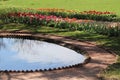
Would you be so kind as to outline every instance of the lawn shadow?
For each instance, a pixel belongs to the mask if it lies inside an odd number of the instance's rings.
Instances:
[[[84,32],[82,33],[78,33],[71,36],[72,37],[80,40],[94,42],[99,43],[96,45],[100,46],[105,47],[109,49],[114,51],[116,54],[120,56],[120,37],[110,37],[103,35],[93,34],[88,32]]]
[[[15,23],[8,23],[0,22],[0,31],[5,31],[18,32],[25,32],[38,33],[53,33],[66,32],[69,30],[67,29],[60,29],[52,27],[41,26],[39,25],[40,26],[32,25],[25,24]]]

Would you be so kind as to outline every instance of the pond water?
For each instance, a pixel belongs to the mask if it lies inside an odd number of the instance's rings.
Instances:
[[[55,68],[68,66],[73,65],[84,62],[85,58],[84,56],[72,50],[65,47],[60,46],[56,44],[46,42],[42,41],[32,40],[23,39],[9,38],[0,38],[0,70],[4,71],[5,70],[17,70],[15,71],[22,70],[38,70],[51,69]]]

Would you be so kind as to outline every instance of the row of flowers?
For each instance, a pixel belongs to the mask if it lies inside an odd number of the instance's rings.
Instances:
[[[74,23],[72,22],[76,23],[80,23],[83,22],[83,23],[88,22],[95,22],[92,20],[85,20],[73,18],[67,18],[69,17],[65,18],[59,17],[52,15],[44,15],[31,13],[24,13],[19,12],[15,13],[11,13],[7,14],[7,17],[20,17],[24,18],[25,17],[29,17],[30,19],[30,20],[34,18],[37,19],[41,20],[52,21],[50,20],[57,22],[65,22],[72,23],[70,22]]]
[[[43,12],[61,12],[74,13],[86,14],[90,14],[101,15],[115,15],[115,13],[107,11],[102,12],[102,11],[91,10],[87,11],[79,12],[81,11],[69,10],[64,9],[52,8],[38,8],[40,9],[36,9]]]
[[[72,10],[61,9],[55,8],[41,8],[37,9],[37,10],[45,12],[45,11],[48,12],[61,12],[74,13],[78,13],[78,11]]]
[[[114,21],[117,19],[115,19],[117,16],[115,13],[107,11],[103,12],[101,11],[97,11],[93,10],[80,12],[81,11],[70,10],[60,9],[52,8],[54,9],[46,8],[41,8],[36,10],[41,11],[38,13],[48,15],[54,15],[64,17],[74,18],[81,19],[88,19],[100,21]]]
[[[1,16],[1,19],[6,23],[12,22],[17,23],[23,23],[25,24],[39,26],[37,25],[47,26],[60,28],[64,29],[75,30],[81,30],[86,31],[93,32],[106,35],[113,36],[120,36],[120,28],[116,26],[117,27],[107,27],[103,25],[99,25],[95,23],[93,22],[95,21],[89,20],[79,20],[75,18],[69,19],[71,18],[64,18],[51,15],[48,16],[48,15],[35,14],[31,13],[23,13],[20,12],[16,13],[9,13],[4,15],[6,16]]]
[[[115,13],[107,11],[104,12],[100,11],[91,10],[89,11],[85,11],[81,12],[81,14],[85,14],[98,15],[115,15]]]
[[[4,9],[0,10],[1,11],[0,14],[9,13],[14,12],[18,12],[16,13],[21,12],[27,12],[39,14],[44,15],[53,15],[59,17],[66,18],[66,17],[70,18],[83,19],[91,20],[102,21],[120,21],[120,17],[119,19],[118,17],[115,13],[106,11],[104,12],[98,11],[92,10],[94,11],[87,11],[79,12],[81,11],[72,10],[58,9],[54,9],[56,8],[51,9],[47,8],[49,9],[45,8],[33,9],[28,8],[30,9],[13,8],[7,8],[9,9]]]

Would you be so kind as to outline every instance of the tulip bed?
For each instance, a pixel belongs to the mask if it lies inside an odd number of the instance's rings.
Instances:
[[[78,17],[73,18],[68,16],[62,16],[65,12],[66,14],[67,15],[76,15],[76,13],[78,14],[77,12],[68,10],[60,9],[38,9],[40,10],[29,9],[25,10],[21,9],[9,9],[11,10],[6,10],[6,13],[4,9],[3,13],[0,13],[1,14],[0,16],[1,20],[2,20],[6,23],[12,22],[17,23],[22,23],[30,25],[36,25],[34,26],[40,25],[45,26],[54,27],[62,29],[76,30],[83,31],[87,31],[100,34],[111,36],[120,36],[120,28],[116,26],[114,27],[109,27],[102,25],[99,24],[99,25],[93,22],[95,21],[91,20],[85,20],[77,18]],[[85,11],[80,14],[88,15],[86,16],[90,17],[90,14],[93,19],[93,16],[97,18],[100,18],[96,16],[99,16],[97,15],[104,17],[104,18],[108,17],[109,18],[111,16],[115,17],[115,14],[108,12],[103,12],[89,11]]]
[[[97,11],[93,10],[80,12],[80,11],[71,10],[59,9],[54,9],[56,8],[52,9],[47,8],[49,9],[44,8],[46,9],[41,8],[43,9],[39,9],[37,10],[41,12],[39,12],[40,14],[51,15],[60,16],[65,18],[66,17],[72,18],[83,19],[87,19],[101,21],[116,21],[119,19],[116,19],[117,15],[115,13],[106,11],[105,12]]]
[[[16,8],[7,8],[3,9],[3,7],[0,11],[3,11],[1,12],[0,13],[4,12],[3,13],[18,12],[19,11],[24,12],[28,12],[40,14],[45,15],[53,15],[59,17],[66,18],[66,17],[70,18],[83,19],[91,20],[102,21],[120,21],[120,18],[113,12],[106,11],[104,12],[92,10],[88,11],[84,11],[80,12],[82,11],[70,10],[63,9],[49,8],[42,8],[36,9],[26,8],[28,9],[24,8],[26,9]]]

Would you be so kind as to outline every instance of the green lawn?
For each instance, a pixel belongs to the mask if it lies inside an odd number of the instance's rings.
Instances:
[[[120,10],[119,12],[120,4],[119,6],[120,0],[5,0],[7,1],[1,0],[0,3],[0,8],[7,7],[14,7],[12,6],[16,7],[35,8],[58,8],[71,9],[76,10],[74,9],[82,11],[87,10],[96,10],[105,11],[109,11],[116,12],[119,16],[120,14]]]

